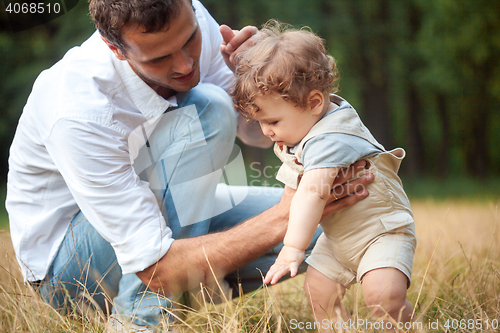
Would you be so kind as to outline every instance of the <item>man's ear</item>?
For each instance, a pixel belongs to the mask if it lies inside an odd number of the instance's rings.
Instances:
[[[101,38],[106,44],[109,48],[115,55],[119,60],[126,60],[126,58],[123,54],[120,49],[119,49],[115,46],[110,43],[107,39],[101,36]]]
[[[313,113],[313,114],[318,115],[322,113],[324,107],[325,99],[322,93],[318,90],[312,90],[309,94],[308,99],[308,103],[310,108]]]

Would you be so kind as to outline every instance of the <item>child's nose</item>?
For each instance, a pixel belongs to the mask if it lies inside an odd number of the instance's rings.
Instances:
[[[265,127],[265,130],[263,127],[263,131],[264,135],[270,137],[274,135],[274,132],[270,129],[267,127]]]
[[[261,129],[264,135],[269,137],[274,135],[274,134],[271,129],[270,131],[269,125],[268,127],[266,124],[260,123]]]

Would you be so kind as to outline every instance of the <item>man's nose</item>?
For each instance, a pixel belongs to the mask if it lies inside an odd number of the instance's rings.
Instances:
[[[172,70],[177,73],[186,75],[190,73],[192,70],[194,61],[192,57],[190,56],[185,52],[181,50],[181,51],[178,52],[174,54],[174,59],[173,66]]]

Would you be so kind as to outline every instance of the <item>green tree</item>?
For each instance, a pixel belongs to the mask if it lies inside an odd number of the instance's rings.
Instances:
[[[66,14],[54,20],[30,29],[14,33],[10,32],[5,24],[1,25],[3,29],[0,33],[0,56],[2,60],[0,64],[0,71],[2,75],[0,82],[0,108],[1,112],[0,131],[0,140],[4,143],[0,152],[0,173],[5,181],[8,168],[7,162],[8,158],[8,149],[12,140],[20,115],[36,78],[41,71],[51,66],[60,59],[69,48],[80,44],[95,30],[88,14],[88,5],[86,1],[80,1],[77,6]]]
[[[500,58],[500,5],[499,1],[481,0],[415,0],[416,5],[422,13],[422,25],[417,37],[418,49],[425,66],[415,74],[422,91],[427,92],[427,104],[433,104],[440,126],[440,137],[433,138],[434,144],[440,148],[437,152],[446,156],[439,167],[450,164],[453,173],[459,173],[463,168],[469,175],[486,176],[493,159],[498,171],[498,143],[498,125],[500,68],[498,62]]]

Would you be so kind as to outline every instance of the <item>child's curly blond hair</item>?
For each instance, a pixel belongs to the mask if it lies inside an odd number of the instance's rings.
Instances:
[[[339,76],[334,58],[327,54],[322,39],[308,29],[295,30],[286,25],[272,19],[265,24],[261,32],[263,36],[255,45],[236,59],[236,82],[230,93],[233,99],[236,110],[248,119],[253,118],[259,109],[254,103],[254,97],[274,92],[282,96],[284,100],[289,101],[298,106],[306,107],[309,93],[315,89],[323,93],[328,101],[328,94],[338,92],[336,84]]]

